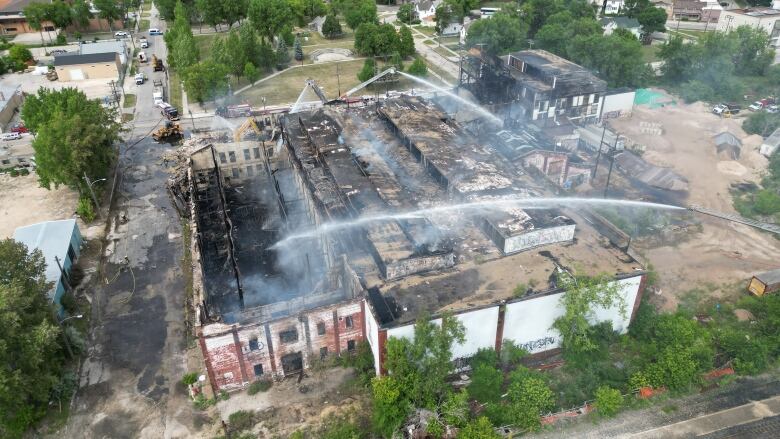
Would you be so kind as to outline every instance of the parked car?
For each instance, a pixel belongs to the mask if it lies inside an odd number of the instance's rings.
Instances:
[[[139,40],[140,47],[144,49],[149,47],[149,43],[147,39],[145,37],[141,37]]]
[[[118,31],[113,35],[117,38],[125,38],[129,36],[129,34],[125,31]]]
[[[150,36],[153,35],[163,35],[163,32],[156,28],[150,28],[148,32]]]
[[[780,112],[780,108],[778,105],[774,105],[774,104],[766,107],[765,111],[769,113],[775,114],[779,112]]]
[[[149,60],[148,59],[145,52],[141,51],[143,52],[139,52],[138,57],[139,62],[141,63],[145,63]]]
[[[724,113],[724,112],[728,110],[728,106],[724,104],[718,104],[712,108],[712,112],[719,115]]]
[[[51,51],[50,50],[50,55],[55,56],[63,54],[68,53],[66,50],[60,49],[55,49]]]
[[[17,132],[11,132],[7,133],[3,133],[2,135],[2,139],[3,141],[7,141],[19,139],[21,138],[21,134]]]
[[[748,109],[752,111],[758,111],[764,108],[764,104],[760,101],[755,101],[755,102],[748,106]]]
[[[12,132],[19,133],[25,133],[29,132],[29,131],[23,123],[17,123],[12,127],[10,131]]]
[[[144,74],[142,73],[137,73],[134,78],[136,85],[143,85],[146,79]]]

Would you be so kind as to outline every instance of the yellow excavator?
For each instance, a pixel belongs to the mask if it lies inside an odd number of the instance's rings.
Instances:
[[[254,132],[255,136],[260,137],[262,133],[262,131],[253,117],[249,117],[239,128],[235,130],[234,135],[234,141],[239,142],[243,139],[244,135],[250,130]]]

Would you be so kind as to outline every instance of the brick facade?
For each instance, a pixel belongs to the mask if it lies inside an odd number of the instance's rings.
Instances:
[[[305,311],[297,315],[260,323],[240,325],[228,325],[217,323],[202,326],[199,332],[200,344],[214,392],[239,390],[255,380],[279,378],[299,371],[301,366],[308,369],[312,360],[327,356],[343,354],[356,347],[365,337],[364,301],[360,298],[349,301]]]

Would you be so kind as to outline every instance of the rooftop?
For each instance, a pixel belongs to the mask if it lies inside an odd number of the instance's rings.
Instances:
[[[762,282],[767,285],[772,285],[780,283],[780,269],[775,269],[777,270],[773,270],[761,273],[755,275],[756,278]]]
[[[116,52],[110,51],[112,52],[107,52],[84,54],[65,54],[54,57],[53,66],[77,65],[94,63],[115,62],[118,56]]]
[[[599,20],[600,24],[604,26],[610,23],[615,23],[619,28],[628,29],[635,29],[640,27],[640,24],[637,19],[624,16],[619,16],[615,17],[605,17]]]
[[[606,82],[598,78],[587,69],[566,59],[544,50],[527,50],[511,53],[507,59],[507,63],[510,67],[510,72],[515,79],[525,82],[541,91],[559,90],[559,93],[575,92],[581,94],[606,91]]]
[[[77,227],[75,219],[68,219],[64,220],[50,221],[17,228],[14,233],[13,239],[26,245],[28,250],[39,249],[43,254],[46,264],[45,276],[47,281],[52,282],[57,282],[60,278],[61,274],[57,262],[57,258],[63,265],[68,255],[68,251],[74,231]]]
[[[775,9],[767,7],[752,7],[754,8],[736,9],[730,10],[726,11],[726,12],[758,18],[769,17],[775,17],[780,18],[780,9]]]
[[[780,145],[780,128],[778,128],[768,137],[763,141],[763,144],[775,146],[776,145]]]

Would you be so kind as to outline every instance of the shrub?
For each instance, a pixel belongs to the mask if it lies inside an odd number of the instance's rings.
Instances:
[[[601,386],[596,390],[595,395],[596,400],[595,405],[600,415],[607,417],[614,416],[621,408],[623,404],[623,396],[619,390],[606,386]]]
[[[520,283],[516,285],[516,286],[513,290],[513,297],[515,298],[519,298],[525,295],[525,294],[528,290],[528,286],[524,283]]]
[[[29,170],[26,168],[22,168],[19,170],[19,174],[22,176],[26,176],[29,175]]]
[[[272,387],[272,381],[268,380],[257,380],[250,384],[247,391],[248,395],[254,395],[260,392],[264,392],[268,390]]]
[[[427,66],[424,61],[420,57],[416,57],[414,61],[408,68],[407,72],[411,75],[420,77],[427,76]]]
[[[78,305],[77,300],[72,292],[67,292],[63,294],[60,300],[60,303],[68,314],[72,315],[78,313]]]
[[[18,170],[14,168],[9,171],[9,173],[11,177],[15,177],[19,176],[19,172]]]
[[[357,76],[358,80],[362,82],[366,81],[375,75],[375,61],[371,58],[367,58],[364,62],[362,69],[358,72]]]
[[[342,29],[339,20],[332,14],[327,15],[322,27],[322,32],[325,37],[330,39],[338,37],[342,35]]]
[[[478,367],[482,365],[486,365],[495,368],[497,365],[497,355],[496,351],[492,348],[481,348],[469,359],[469,363],[472,369],[476,369]]]
[[[485,364],[480,364],[473,372],[468,390],[469,395],[478,401],[483,403],[488,402],[498,402],[501,395],[501,387],[503,383],[503,376],[501,372],[493,366]]]
[[[198,379],[198,373],[196,372],[191,372],[186,374],[182,377],[181,382],[186,386],[192,385],[196,383]]]
[[[93,207],[92,202],[88,197],[80,197],[77,208],[77,213],[85,222],[89,223],[95,219],[95,212]]]
[[[85,351],[86,347],[86,341],[81,333],[75,327],[71,326],[67,326],[65,329],[65,334],[75,354],[79,354]]]
[[[254,426],[255,422],[255,415],[253,411],[239,410],[229,415],[228,421],[231,431],[235,432],[239,432],[250,429]]]

